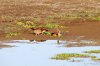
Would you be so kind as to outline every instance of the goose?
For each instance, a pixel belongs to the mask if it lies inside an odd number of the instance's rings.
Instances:
[[[31,28],[35,34],[36,35],[40,35],[47,31],[49,31],[43,28],[38,28],[34,29],[36,28]]]
[[[51,36],[56,36],[61,37],[61,35],[62,35],[60,30],[58,28],[54,29],[53,33],[52,31],[51,33]]]

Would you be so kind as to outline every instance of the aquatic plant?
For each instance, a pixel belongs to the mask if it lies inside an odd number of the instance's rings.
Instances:
[[[85,54],[81,54],[69,53],[64,53],[60,54],[55,55],[57,56],[52,57],[52,59],[61,60],[70,60],[72,58],[84,58],[91,57],[89,55]]]
[[[96,61],[100,61],[100,58],[92,58],[92,60]]]
[[[91,50],[89,51],[85,51],[85,53],[100,53],[100,50]]]

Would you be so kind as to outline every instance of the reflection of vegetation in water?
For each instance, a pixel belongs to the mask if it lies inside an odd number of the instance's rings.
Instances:
[[[77,42],[77,40],[73,42],[70,42],[65,46],[70,47],[76,47],[79,46],[77,47],[88,46],[100,46],[99,41],[93,40],[78,40]],[[75,42],[77,43],[74,43]]]
[[[85,51],[85,53],[100,53],[100,50],[91,50],[89,51]]]
[[[11,33],[7,33],[6,36],[8,38],[20,35],[20,33],[18,32],[9,32]]]
[[[32,39],[34,40],[30,40],[30,42],[36,41],[37,42],[45,42],[47,40],[36,40]]]
[[[70,60],[72,58],[81,58],[92,57],[86,54],[79,54],[69,53],[71,54],[65,53],[61,53],[63,54],[57,54],[56,56],[52,57],[52,59],[61,60]]]
[[[0,49],[5,48],[10,48],[15,46],[13,46],[1,44],[0,45]]]

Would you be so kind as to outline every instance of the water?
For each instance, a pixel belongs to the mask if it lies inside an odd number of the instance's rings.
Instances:
[[[71,60],[54,60],[50,58],[56,55],[56,54],[63,53],[83,53],[84,51],[91,50],[100,50],[100,46],[87,46],[83,47],[85,46],[77,47],[66,47],[64,46],[68,44],[68,41],[48,40],[44,41],[46,40],[38,41],[34,41],[30,40],[32,41],[26,40],[13,40],[11,41],[5,41],[1,42],[2,44],[12,46],[10,47],[1,47],[0,52],[0,66],[80,66],[78,65],[85,66],[100,66],[100,62],[93,61],[89,58],[76,58],[76,60],[78,59],[81,61],[79,62],[71,62]],[[94,54],[95,56],[100,57],[100,54]]]

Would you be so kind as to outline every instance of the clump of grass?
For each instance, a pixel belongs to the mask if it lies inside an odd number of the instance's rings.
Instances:
[[[52,35],[51,34],[50,32],[44,32],[44,34],[48,35]]]
[[[40,21],[42,19],[40,18],[33,18],[33,21],[36,22]]]
[[[100,50],[91,50],[89,51],[85,51],[85,53],[100,53]]]
[[[99,43],[93,40],[91,40],[85,41],[87,40],[83,40],[79,43],[81,44],[85,44],[89,45],[94,44],[96,44]]]
[[[30,21],[25,21],[27,22],[17,22],[17,26],[18,25],[24,28],[30,28],[38,26],[37,25]]]
[[[6,36],[8,38],[20,35],[20,33],[18,32],[9,32],[11,33],[7,33]]]
[[[83,18],[81,19],[89,19],[96,20],[100,20],[100,17],[97,17],[98,15],[96,12],[88,10],[83,10],[81,11],[80,11],[76,13],[55,13],[52,15],[48,16],[49,19],[56,19],[56,18],[60,20],[64,20],[71,19],[71,20]]]
[[[72,19],[76,19],[81,17],[79,16],[78,16],[75,14],[62,13],[56,13],[50,16],[48,16],[48,18],[53,19],[57,18],[61,20]]]
[[[56,56],[52,57],[52,59],[61,60],[69,60],[70,59],[69,54],[63,53],[61,54],[57,54]]]
[[[100,58],[92,58],[92,60],[96,61],[100,61]]]
[[[96,19],[96,20],[100,20],[100,17],[99,17],[97,18]]]
[[[100,21],[100,17],[95,17],[92,19]]]
[[[14,19],[14,17],[6,15],[4,15],[0,17],[3,22],[12,22]]]
[[[45,27],[50,28],[57,28],[59,25],[52,23],[48,23],[50,24],[46,24]]]
[[[70,60],[72,58],[84,58],[91,57],[89,55],[85,54],[81,54],[69,53],[70,54],[66,53],[61,53],[63,54],[57,54],[56,56],[52,57],[52,59],[61,60]]]

